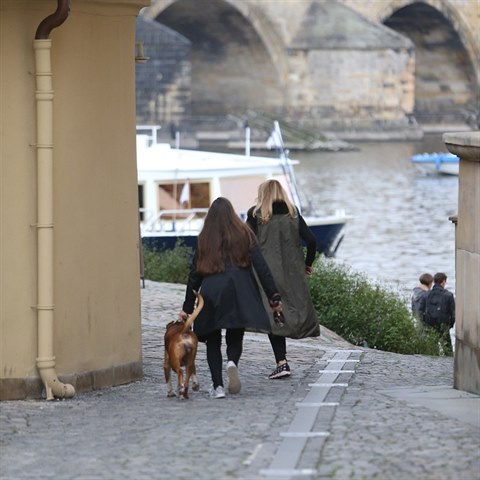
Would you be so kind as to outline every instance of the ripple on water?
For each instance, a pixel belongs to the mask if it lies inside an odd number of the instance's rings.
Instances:
[[[344,152],[310,152],[291,155],[302,162],[296,168],[298,184],[307,201],[319,212],[327,213],[337,209],[344,209],[355,217],[347,227],[346,234],[337,254],[338,260],[365,274],[372,280],[383,283],[408,296],[416,284],[421,273],[443,271],[448,275],[447,288],[454,292],[455,280],[455,228],[448,218],[457,213],[458,191],[458,176],[423,175],[409,160],[412,154],[424,151],[422,142],[405,143],[368,143],[359,145],[360,151]],[[440,141],[436,151],[445,150]]]

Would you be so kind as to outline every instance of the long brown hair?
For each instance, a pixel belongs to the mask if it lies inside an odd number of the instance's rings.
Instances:
[[[208,275],[223,272],[227,266],[247,267],[251,262],[251,256],[250,251],[256,240],[252,231],[238,216],[229,200],[223,197],[219,197],[212,203],[206,216],[202,230],[198,237],[196,271],[203,275]]]
[[[272,206],[274,202],[283,202],[287,205],[288,211],[288,215],[293,218],[297,216],[297,211],[281,184],[276,180],[268,180],[259,185],[258,191],[258,195],[256,204],[253,212],[253,216],[257,217],[260,223],[266,223],[271,219],[273,210]]]

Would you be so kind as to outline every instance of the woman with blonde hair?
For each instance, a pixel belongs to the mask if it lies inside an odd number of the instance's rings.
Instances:
[[[219,196],[211,205],[206,216],[202,230],[199,235],[197,247],[188,279],[184,304],[179,314],[180,319],[186,319],[188,314],[192,313],[196,297],[195,292],[200,289],[204,300],[204,306],[194,323],[194,330],[199,340],[206,343],[206,354],[213,384],[210,394],[212,398],[225,398],[225,394],[222,374],[221,331],[226,328],[228,392],[232,394],[239,393],[241,385],[238,373],[238,364],[242,353],[244,333],[245,329],[266,333],[270,332],[270,324],[253,271],[257,274],[264,292],[269,301],[270,308],[275,312],[282,312],[281,299],[270,271],[261,253],[254,234],[239,217],[228,199]]]
[[[306,277],[312,273],[312,266],[316,253],[316,239],[298,210],[293,204],[281,184],[276,180],[269,180],[259,185],[256,205],[250,208],[247,215],[247,223],[256,235],[261,250],[272,273],[282,299],[283,314],[285,319],[284,325],[276,323],[272,318],[271,323],[272,332],[269,336],[277,365],[268,378],[279,379],[289,377],[291,373],[286,356],[286,337],[295,339],[320,336],[319,322],[310,295]],[[305,242],[307,250],[305,258],[301,241]]]

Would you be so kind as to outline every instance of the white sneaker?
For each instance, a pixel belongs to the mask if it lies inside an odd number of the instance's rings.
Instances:
[[[233,361],[228,361],[227,365],[228,387],[228,392],[231,394],[236,394],[240,392],[241,388],[241,384],[238,373],[238,369]]]
[[[214,390],[213,385],[210,391],[210,397],[214,399],[218,399],[225,398],[226,395],[225,394],[224,388],[221,386],[217,386]]]

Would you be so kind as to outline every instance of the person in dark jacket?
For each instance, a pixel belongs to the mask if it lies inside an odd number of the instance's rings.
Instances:
[[[413,290],[411,300],[411,305],[412,313],[418,320],[423,320],[424,311],[421,310],[422,306],[422,300],[432,287],[433,281],[433,276],[428,273],[423,273],[419,278],[419,284]],[[424,301],[423,303],[423,309],[424,307]]]
[[[289,199],[286,192],[277,180],[268,180],[259,186],[256,206],[250,208],[247,214],[247,223],[256,234],[261,250],[271,270],[282,298],[285,321],[283,327],[271,320],[272,332],[269,336],[276,362],[276,367],[269,376],[270,379],[280,379],[290,376],[291,372],[286,355],[286,337],[297,339],[320,336],[320,325],[310,295],[306,277],[313,272],[312,266],[316,253],[316,239],[297,209]],[[304,256],[301,240],[303,239],[306,245],[306,256]]]
[[[199,340],[206,343],[207,361],[210,369],[213,385],[210,393],[212,398],[225,398],[225,394],[222,374],[221,331],[226,328],[228,392],[232,394],[239,393],[241,386],[238,371],[238,364],[242,353],[244,330],[270,333],[270,322],[253,271],[253,267],[274,312],[282,312],[281,299],[269,268],[258,246],[255,236],[248,226],[239,218],[228,199],[220,197],[213,202],[206,216],[202,230],[199,235],[197,247],[188,279],[184,304],[179,316],[183,319],[194,310],[195,292],[201,290],[204,301],[204,306],[194,323],[194,330]]]
[[[447,274],[440,272],[434,274],[433,280],[434,284],[432,288],[421,300],[420,308],[423,313],[423,321],[428,325],[436,329],[443,337],[446,345],[450,345],[453,348],[449,331],[455,324],[455,301],[453,293],[449,291],[445,288],[447,280]]]
[[[447,274],[439,272],[434,275],[433,280],[434,285],[430,291],[423,298],[421,302],[421,309],[424,313],[424,319],[426,323],[435,326],[438,324],[443,324],[451,328],[455,322],[455,304],[454,295],[445,288],[447,280]],[[440,303],[435,301],[435,305],[438,305],[437,312],[427,308],[435,296],[439,296],[442,300]]]

